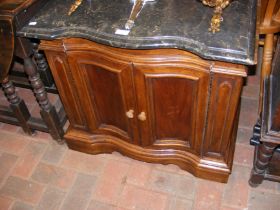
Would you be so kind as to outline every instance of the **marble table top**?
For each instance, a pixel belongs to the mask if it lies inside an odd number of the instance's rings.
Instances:
[[[17,32],[19,36],[49,40],[70,37],[76,37],[83,38],[114,47],[133,49],[142,49],[175,48],[188,51],[198,55],[203,58],[211,60],[215,60],[251,65],[255,63],[254,58],[255,53],[256,31],[256,0],[235,0],[223,11],[223,21],[221,25],[221,31],[214,34],[208,31],[210,20],[213,14],[213,8],[207,7],[197,0],[156,0],[153,2],[147,2],[138,16],[133,27],[130,31],[125,30],[125,24],[129,17],[133,4],[133,0],[84,0],[76,10],[69,16],[68,12],[75,0],[49,0],[49,1],[30,21],[30,22]]]

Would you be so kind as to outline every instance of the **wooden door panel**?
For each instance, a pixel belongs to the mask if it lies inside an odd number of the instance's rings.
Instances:
[[[138,109],[139,113],[146,112],[147,118],[145,122],[140,120],[140,124],[142,145],[147,146],[155,146],[165,148],[177,148],[195,150],[199,152],[197,145],[202,139],[203,126],[206,110],[208,82],[208,72],[193,71],[185,67],[180,68],[172,66],[159,67],[135,65],[136,86],[138,99]]]
[[[153,125],[155,133],[154,133],[156,140],[172,139],[176,139],[181,140],[187,142],[191,142],[190,138],[192,135],[192,126],[184,126],[187,125],[192,125],[193,121],[193,115],[192,115],[194,106],[192,104],[192,100],[193,98],[195,103],[195,93],[197,89],[195,82],[188,78],[174,77],[167,75],[163,77],[158,78],[157,75],[151,75],[147,78],[147,82],[148,90],[150,87],[149,99],[152,104],[151,109],[153,109],[152,113],[154,114],[154,118]]]
[[[74,52],[69,52],[69,61],[75,66],[76,71],[77,85],[82,87],[78,90],[79,92],[80,98],[83,98],[85,110],[89,109],[93,112],[91,118],[88,114],[88,121],[91,132],[98,134],[106,134],[116,136],[128,141],[135,140],[134,122],[134,118],[128,118],[126,114],[129,110],[134,110],[135,104],[133,93],[132,71],[130,63],[120,62],[92,52],[82,54],[78,54],[80,59],[76,60],[77,54]]]
[[[126,132],[128,132],[127,120],[124,114],[125,112],[125,106],[124,101],[122,96],[123,92],[121,85],[121,72],[115,72],[90,64],[86,64],[83,69],[88,79],[88,83],[91,83],[89,87],[91,92],[91,97],[95,106],[95,110],[98,121],[98,128],[104,127],[108,125],[113,125],[118,128]]]

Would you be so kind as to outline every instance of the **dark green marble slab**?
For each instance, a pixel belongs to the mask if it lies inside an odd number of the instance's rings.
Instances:
[[[221,25],[221,31],[214,34],[208,31],[209,23],[213,13],[213,9],[205,6],[199,0],[159,0],[145,5],[135,22],[135,25],[127,36],[117,35],[115,33],[117,29],[123,29],[128,18],[133,4],[131,0],[84,0],[78,9],[70,16],[67,14],[74,0],[49,0],[46,6],[42,8],[32,20],[18,32],[18,35],[26,37],[50,40],[65,37],[78,37],[88,39],[100,43],[115,47],[137,49],[176,48],[192,52],[206,59],[224,61],[249,65],[254,64],[256,13],[256,0],[235,0],[225,9],[223,15],[224,19]]]

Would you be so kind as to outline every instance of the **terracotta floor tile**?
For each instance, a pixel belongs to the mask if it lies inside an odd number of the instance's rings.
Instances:
[[[152,168],[151,164],[138,161],[132,161],[132,162],[129,169],[127,177],[127,182],[133,184],[140,186],[144,186],[147,183],[152,170]]]
[[[153,190],[168,194],[175,195],[183,197],[187,199],[193,199],[195,192],[195,183],[194,178],[174,173],[158,170],[156,169],[152,171],[148,186]]]
[[[280,208],[280,194],[273,194],[268,192],[264,192],[256,191],[252,190],[250,194],[249,206],[249,210],[279,210]]]
[[[246,208],[249,196],[249,187],[248,182],[250,175],[250,171],[252,170],[248,167],[236,165],[234,165],[233,168],[232,173],[229,178],[228,182],[225,186],[224,194],[223,199],[223,205],[229,205],[233,207],[242,208]]]
[[[35,134],[34,139],[43,140],[43,142],[45,142],[54,141],[49,133],[44,132],[36,131],[36,136]]]
[[[1,129],[5,131],[7,131],[12,133],[16,133],[20,130],[22,129],[18,126],[9,124],[4,124]]]
[[[120,200],[119,206],[123,208],[139,210],[165,210],[167,206],[168,198],[166,194],[155,192],[147,190],[130,185],[126,185],[122,193]]]
[[[39,182],[43,184],[49,184],[53,186],[61,188],[61,189],[66,190],[72,186],[76,177],[76,173],[74,171],[67,169],[60,168],[53,165],[47,164],[40,162],[37,166],[34,171],[31,178],[35,181]]]
[[[177,172],[178,174],[186,176],[191,178],[195,178],[194,175],[187,171],[179,168],[179,170]]]
[[[248,98],[258,100],[259,94],[259,86],[257,85],[247,85],[243,87],[242,96],[244,98]]]
[[[43,209],[50,210],[58,210],[65,196],[65,192],[62,191],[56,188],[50,187],[48,187],[44,193],[37,207],[38,210],[45,210]]]
[[[222,206],[220,210],[247,210],[247,208],[238,208],[226,206]]]
[[[38,203],[43,193],[44,188],[42,185],[16,177],[9,177],[8,179],[0,191],[0,195],[9,197],[20,200],[26,202],[34,204]]]
[[[37,104],[35,96],[32,90],[30,89],[28,89],[16,87],[16,91],[19,97],[20,97],[24,100],[27,105],[32,105]]]
[[[50,141],[50,143],[47,149],[42,158],[43,161],[46,162],[53,164],[58,164],[61,160],[65,154],[68,149],[66,145],[67,144],[61,145],[54,141]]]
[[[34,210],[34,206],[31,205],[20,201],[16,201],[11,209],[12,210]]]
[[[77,178],[73,186],[69,192],[67,196],[62,205],[61,210],[84,210],[88,206],[90,201],[94,185],[95,187],[96,177],[94,176],[82,174],[78,174]]]
[[[118,207],[114,205],[104,203],[94,200],[93,199],[90,203],[89,208],[88,206],[87,210],[117,210]]]
[[[35,207],[31,205],[20,201],[16,201],[12,207],[11,210],[33,210],[34,208]]]
[[[93,195],[93,199],[103,202],[115,205],[121,192],[123,188],[126,183],[127,175],[129,168],[129,164],[126,162],[121,162],[117,160],[109,160],[104,169],[103,173],[101,173],[97,181],[96,187]]]
[[[68,150],[65,155],[60,165],[67,168],[70,168],[79,172],[89,174],[99,174],[103,169],[104,165],[106,161],[102,156],[96,155],[91,155],[75,151],[71,150]]]
[[[239,127],[245,127],[249,129],[253,128],[253,127],[257,121],[258,115],[257,116],[258,104],[258,100],[249,99],[245,98],[242,98],[241,103],[241,108],[239,120]]]
[[[18,157],[14,155],[6,153],[0,153],[0,184],[2,184],[2,183],[5,179],[10,173],[12,168],[15,166],[16,162],[18,159]]]
[[[108,159],[111,159],[120,161],[130,163],[132,160],[133,162],[133,159],[121,154],[122,153],[116,152],[111,153],[113,154],[107,155]]]
[[[13,134],[9,132],[3,132],[3,127],[0,131],[0,150],[6,152],[18,155],[23,152],[23,151],[27,145],[30,141],[30,139]]]
[[[237,143],[235,148],[234,159],[234,163],[237,164],[247,166],[252,168],[253,164],[254,154],[254,147],[250,145],[246,145],[240,144]]]
[[[248,76],[247,79],[247,85],[259,85],[260,81],[260,77],[257,75],[250,75],[252,76]]]
[[[223,191],[225,187],[225,184],[204,180],[198,180],[194,204],[194,209],[197,210],[216,210],[220,208],[222,200],[223,195]]]
[[[193,208],[193,202],[194,201],[185,199],[179,198],[175,198],[177,197],[171,198],[169,197],[170,202],[168,206],[167,210],[192,210]]]
[[[32,138],[35,136],[36,136],[37,131],[33,131],[33,132],[30,136],[29,134],[24,132],[22,128],[20,127],[18,131],[16,133],[17,136],[20,136],[24,138],[29,138],[30,140],[37,141],[37,139]]]
[[[11,206],[13,202],[14,201],[10,198],[4,196],[0,196],[0,210],[8,210]]]
[[[31,141],[26,147],[22,154],[21,153],[20,158],[15,167],[12,173],[12,175],[19,176],[23,178],[29,178],[33,170],[37,164],[40,160],[47,146],[47,145],[42,143]]]
[[[243,144],[245,145],[249,145],[250,143],[250,138],[252,137],[253,133],[253,127],[251,128],[245,128],[239,127],[238,129],[237,136],[237,140],[236,138],[237,143]]]
[[[279,183],[275,182],[266,180],[263,180],[262,184],[261,184],[255,188],[250,188],[253,190],[266,192],[277,193],[277,184]]]

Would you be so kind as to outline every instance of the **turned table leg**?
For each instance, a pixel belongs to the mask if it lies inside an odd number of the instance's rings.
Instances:
[[[44,85],[49,87],[53,85],[54,85],[54,81],[49,69],[49,67],[44,55],[45,54],[40,53],[38,49],[38,46],[40,46],[36,43],[32,43],[34,57],[37,64],[38,69],[37,69],[40,76],[40,78],[43,82]]]
[[[259,108],[258,112],[260,116],[261,115],[263,104],[264,85],[264,80],[270,75],[272,66],[273,51],[274,45],[274,34],[267,34],[265,37],[263,54],[261,70],[260,86],[259,103]]]
[[[40,113],[42,118],[46,124],[52,137],[60,143],[64,142],[63,141],[63,137],[64,133],[62,126],[60,125],[60,121],[57,113],[54,106],[51,104],[48,98],[47,93],[38,72],[37,73],[37,68],[30,57],[24,59],[24,67],[25,71],[28,76],[30,81],[33,88],[33,90],[41,108],[41,109]]]
[[[2,82],[2,86],[8,100],[10,104],[10,107],[13,113],[19,122],[20,125],[26,134],[32,135],[33,134],[33,130],[29,127],[28,122],[28,121],[31,116],[29,111],[24,101],[16,94],[14,85],[13,84],[8,78],[7,76]]]
[[[267,169],[271,158],[276,147],[275,144],[269,143],[263,143],[256,147],[256,160],[255,160],[253,168],[251,172],[251,177],[249,181],[249,184],[253,187],[255,187],[262,183],[263,180],[265,175],[266,169]]]

